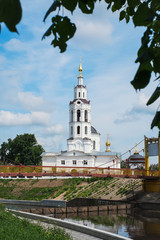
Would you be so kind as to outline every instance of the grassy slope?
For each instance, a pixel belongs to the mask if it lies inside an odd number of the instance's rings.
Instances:
[[[61,240],[71,240],[71,237],[62,230],[63,229],[58,228],[50,229],[46,230],[39,226],[31,223],[24,219],[20,219],[12,214],[12,213],[4,211],[1,205],[0,208],[0,218],[1,222],[0,227],[0,239],[9,240],[24,240],[22,239],[29,240],[33,240],[31,239],[38,240],[54,240],[52,239]]]
[[[137,179],[131,179],[109,178],[104,179],[102,178],[73,178],[71,179],[66,179],[60,180],[56,179],[46,180],[20,179],[11,180],[11,179],[6,180],[0,179],[0,198],[8,199],[31,200],[53,199],[68,200],[78,197],[99,198],[116,200],[123,199],[127,197],[132,196],[136,191],[140,191],[142,188],[141,184],[141,180]]]

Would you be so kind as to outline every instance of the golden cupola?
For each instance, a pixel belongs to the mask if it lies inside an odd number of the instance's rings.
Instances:
[[[133,154],[138,154],[137,148],[137,144],[135,148],[135,153]]]
[[[79,71],[79,77],[82,77],[81,72],[83,71],[81,63],[81,58],[80,56],[80,60]]]
[[[107,134],[107,138],[106,147],[106,152],[110,152],[111,151],[110,148],[111,142],[110,144],[109,138],[109,134]]]

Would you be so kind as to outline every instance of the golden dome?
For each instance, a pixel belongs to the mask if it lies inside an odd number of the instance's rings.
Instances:
[[[110,147],[111,143],[110,145],[109,136],[109,134],[107,134],[107,138],[106,147],[106,152],[111,152]]]
[[[80,59],[79,72],[80,72],[79,77],[81,77],[81,72],[83,71],[81,63],[81,56]]]
[[[109,134],[107,134],[107,139],[106,146],[110,146],[111,145],[109,141]]]
[[[135,147],[135,154],[138,154],[137,148],[137,144]]]

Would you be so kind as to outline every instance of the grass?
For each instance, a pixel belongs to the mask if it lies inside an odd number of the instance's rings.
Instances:
[[[54,240],[52,239],[59,240],[71,240],[72,238],[63,230],[57,227],[56,227],[52,229],[44,229],[41,227],[37,225],[33,224],[28,221],[24,219],[21,219],[15,216],[10,212],[5,211],[2,205],[0,205],[0,222],[1,220],[0,229],[0,239],[9,240],[33,240],[31,239],[38,240]]]
[[[60,186],[56,186],[48,187],[36,187],[33,184],[38,183],[39,179],[35,179],[21,180],[27,183],[27,187],[21,190],[21,186],[23,186],[23,184],[18,185],[20,180],[0,179],[0,198],[8,199],[27,200],[35,200],[39,201],[43,199],[54,199],[62,194],[63,194],[63,199],[68,201],[74,198],[100,198],[106,196],[110,199],[110,195],[111,193],[114,200],[114,195],[119,197],[123,197],[125,196],[135,189],[140,186],[140,183],[130,182],[125,182],[125,184],[121,184],[118,179],[110,178],[97,178],[72,178],[66,179],[62,181]],[[56,180],[54,179],[50,179],[50,182]],[[79,184],[84,183],[83,186]]]

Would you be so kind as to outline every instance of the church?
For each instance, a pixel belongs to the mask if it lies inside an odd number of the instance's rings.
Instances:
[[[105,153],[100,151],[100,133],[92,126],[91,121],[91,104],[88,99],[87,92],[87,87],[83,84],[82,67],[80,62],[79,71],[79,75],[77,78],[78,81],[76,86],[74,88],[74,96],[73,100],[69,104],[69,137],[67,140],[67,150],[58,152],[44,152],[42,155],[42,166],[53,166],[58,167],[56,166],[68,168],[88,168],[92,167],[105,168],[120,168],[120,163],[121,161],[119,153],[113,152],[110,149],[109,135],[107,135],[106,149]]]

